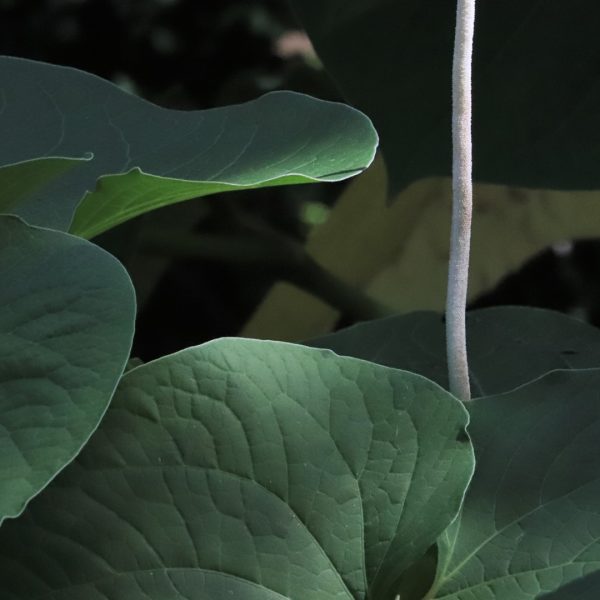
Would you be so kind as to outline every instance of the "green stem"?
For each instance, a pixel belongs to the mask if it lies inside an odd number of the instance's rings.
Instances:
[[[457,9],[452,84],[453,191],[453,204],[450,255],[446,312],[446,333],[450,391],[464,402],[471,399],[466,342],[466,308],[468,281],[472,210],[472,178],[471,99],[471,71],[475,10],[475,0],[458,0]]]

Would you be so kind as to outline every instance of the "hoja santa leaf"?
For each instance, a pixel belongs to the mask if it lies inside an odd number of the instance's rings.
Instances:
[[[484,396],[508,391],[539,377],[552,370],[592,368],[600,366],[600,329],[560,313],[536,308],[516,307],[495,307],[467,312],[467,343],[470,355],[469,366],[473,396]],[[353,326],[308,342],[312,346],[330,349],[341,355],[351,356],[418,373],[448,388],[445,324],[440,313],[418,312],[358,324]]]
[[[171,355],[128,371],[100,428],[74,463],[30,507],[19,520],[7,524],[0,533],[0,587],[6,600],[72,600],[83,598],[94,600],[221,600],[225,598],[283,600],[356,600],[368,598],[394,600],[399,579],[455,517],[473,468],[471,447],[464,430],[468,417],[462,405],[435,384],[419,376],[319,350],[275,342],[223,339]]]
[[[15,217],[0,217],[0,271],[3,283],[0,287],[0,520],[19,515],[28,501],[42,490],[48,483],[80,450],[97,426],[107,407],[128,358],[133,332],[135,303],[132,285],[122,266],[110,255],[93,244],[70,235],[28,226]]]
[[[16,212],[30,223],[58,229],[68,229],[77,208],[72,231],[84,237],[90,237],[138,214],[169,203],[227,190],[313,181],[337,181],[359,173],[371,163],[378,138],[369,120],[353,108],[289,92],[274,92],[246,104],[201,111],[181,111],[164,109],[127,93],[111,83],[78,70],[9,57],[0,57],[0,87],[2,106],[0,137],[12,141],[0,148],[0,166],[44,158],[94,155],[92,159],[21,199]],[[136,195],[126,198],[120,186],[130,186],[134,180]],[[119,174],[123,177],[96,186],[97,178]]]
[[[477,469],[470,486],[459,518],[441,538],[437,581],[427,597],[439,600],[465,600],[493,598],[499,600],[533,600],[543,593],[556,590],[555,598],[565,598],[559,588],[579,578],[600,569],[600,406],[597,390],[600,385],[600,368],[576,371],[554,371],[533,382],[505,394],[483,398],[469,404],[471,419],[469,430],[476,453]]]
[[[0,214],[9,214],[17,211],[19,206],[26,202],[32,205],[44,202],[43,191],[45,186],[58,179],[71,170],[76,168],[92,158],[91,155],[83,158],[43,158],[28,160],[20,163],[4,165],[0,169]]]

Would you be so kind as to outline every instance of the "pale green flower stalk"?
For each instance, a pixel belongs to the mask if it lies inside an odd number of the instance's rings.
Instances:
[[[450,254],[446,308],[446,334],[450,392],[463,401],[471,400],[466,342],[466,309],[472,212],[472,172],[471,105],[471,72],[475,11],[475,0],[458,0],[456,23],[452,81],[452,130],[453,152],[453,200]]]

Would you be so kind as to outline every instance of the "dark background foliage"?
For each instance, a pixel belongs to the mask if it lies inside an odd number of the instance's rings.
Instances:
[[[165,107],[195,109],[245,101],[273,89],[293,89],[336,100],[336,92],[324,74],[301,57],[280,57],[275,50],[276,39],[297,26],[285,0],[0,0],[0,53],[78,67],[111,80]],[[290,276],[290,266],[274,254],[251,260],[227,241],[263,229],[302,242],[311,223],[310,208],[327,207],[340,192],[340,184],[269,189],[210,198],[200,201],[193,211],[183,205],[167,209],[170,214],[143,217],[98,240],[132,268],[136,284],[144,283],[148,292],[141,295],[134,354],[145,360],[223,335],[235,335],[273,281]],[[561,252],[550,248],[478,300],[475,305],[517,304],[547,307],[573,313],[600,325],[600,288],[594,281],[600,281],[600,243],[592,241],[577,243]],[[183,231],[192,225],[196,232],[217,243],[193,258],[168,243],[163,247],[144,243],[165,219]],[[142,257],[149,247],[152,255],[176,256],[167,269],[148,268]]]

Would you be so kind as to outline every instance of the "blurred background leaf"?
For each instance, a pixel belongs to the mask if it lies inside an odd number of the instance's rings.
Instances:
[[[473,93],[474,179],[481,181],[549,189],[591,189],[600,187],[600,172],[597,167],[600,157],[600,114],[597,107],[600,102],[600,51],[596,25],[600,7],[594,0],[576,0],[566,3],[561,0],[505,0],[501,2],[482,2],[477,9],[473,72]],[[425,3],[418,0],[329,0],[290,0],[308,32],[323,63],[347,99],[370,115],[382,137],[382,149],[390,174],[390,189],[393,194],[417,179],[437,175],[451,175],[451,71],[456,3],[438,0]]]
[[[417,181],[396,195],[391,205],[387,203],[387,179],[385,166],[380,159],[368,171],[346,188],[325,224],[313,229],[306,244],[307,251],[318,263],[348,283],[356,286],[392,311],[402,313],[425,309],[443,311],[445,301],[451,206],[451,181],[446,178],[430,178]],[[489,291],[505,277],[549,246],[573,239],[583,239],[600,235],[600,192],[570,192],[527,189],[488,184],[476,184],[474,190],[474,206],[469,295],[471,301]],[[279,283],[272,288],[244,328],[243,335],[270,339],[301,340],[331,331],[340,320],[340,312],[325,302],[288,283]]]

